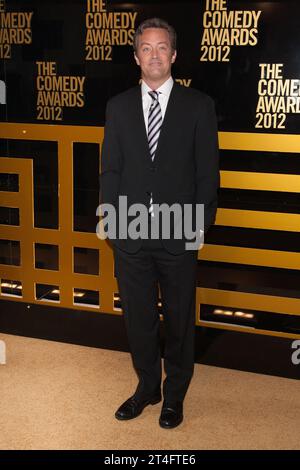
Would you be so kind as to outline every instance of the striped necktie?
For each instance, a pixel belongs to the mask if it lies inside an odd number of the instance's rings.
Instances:
[[[152,100],[152,102],[149,110],[148,121],[148,141],[150,154],[152,162],[154,161],[155,154],[158,142],[161,127],[162,123],[162,114],[160,104],[158,99],[159,93],[156,91],[150,91],[148,92]],[[152,217],[154,217],[153,208],[153,198],[151,193],[149,208],[149,212]]]

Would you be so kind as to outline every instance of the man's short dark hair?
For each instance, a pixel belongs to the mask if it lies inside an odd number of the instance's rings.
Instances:
[[[140,35],[142,35],[145,30],[149,28],[158,28],[167,30],[169,34],[172,51],[176,51],[176,45],[177,37],[175,29],[169,24],[164,20],[160,18],[151,18],[142,22],[138,27],[135,32],[133,40],[133,47],[135,52],[137,51],[138,45],[138,39]]]

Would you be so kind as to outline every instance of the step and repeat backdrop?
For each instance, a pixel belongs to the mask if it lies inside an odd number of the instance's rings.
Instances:
[[[71,0],[0,0],[0,114],[0,260],[1,298],[25,304],[38,304],[115,314],[122,313],[114,271],[112,251],[108,244],[96,237],[96,211],[99,201],[99,160],[104,131],[106,102],[110,97],[139,83],[140,73],[134,61],[132,43],[135,28],[146,18],[157,16],[165,19],[175,27],[178,35],[177,60],[173,67],[173,77],[181,86],[197,88],[210,95],[215,101],[218,119],[221,173],[217,221],[207,235],[205,247],[199,251],[196,320],[197,325],[288,337],[300,337],[300,136],[300,56],[298,52],[300,4],[295,0],[262,1],[232,0],[157,1]]]

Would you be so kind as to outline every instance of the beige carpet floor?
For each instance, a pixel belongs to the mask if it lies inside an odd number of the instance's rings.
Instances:
[[[186,398],[184,411],[185,419],[181,426],[172,430],[163,430],[158,424],[160,405],[147,407],[141,416],[132,421],[120,422],[114,418],[114,411],[135,389],[136,377],[133,371],[129,354],[118,352],[1,334],[0,338],[7,343],[7,365],[0,365],[0,449],[22,450],[37,449],[102,449],[113,450],[134,449],[157,450],[246,449],[300,449],[300,404],[299,381],[196,364],[194,377]]]

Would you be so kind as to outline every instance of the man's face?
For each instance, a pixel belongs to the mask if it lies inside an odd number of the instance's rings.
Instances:
[[[147,28],[138,39],[138,46],[135,55],[136,63],[141,67],[142,77],[146,82],[159,82],[163,83],[171,74],[171,66],[174,62],[176,58],[176,51],[172,51],[169,34],[167,30],[159,28]]]

